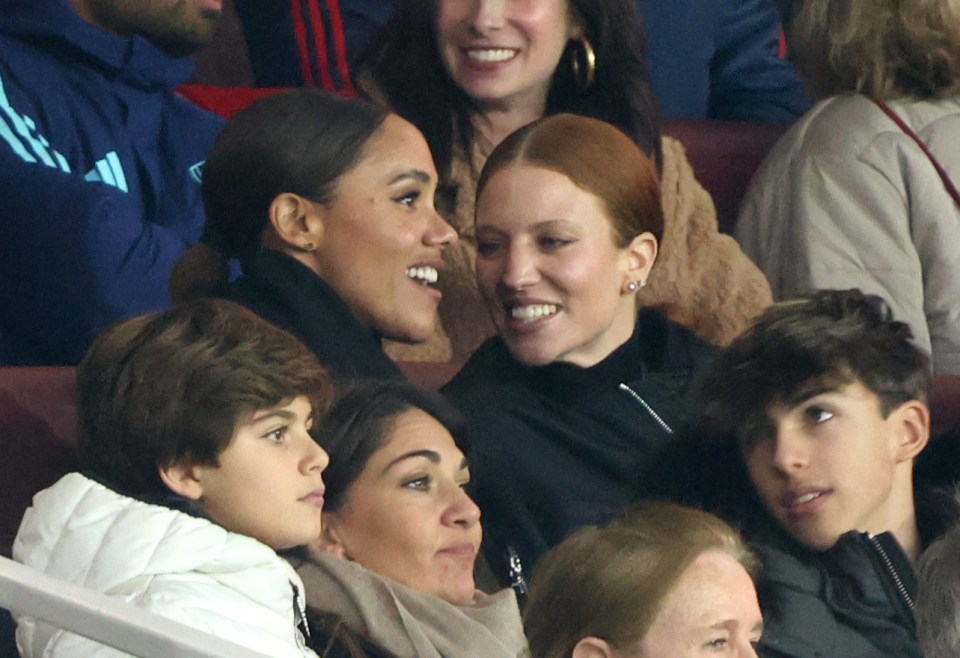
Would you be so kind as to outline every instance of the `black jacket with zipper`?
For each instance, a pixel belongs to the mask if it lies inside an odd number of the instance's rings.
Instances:
[[[852,530],[843,535],[831,549],[817,554],[789,542],[763,542],[756,547],[763,566],[756,584],[763,611],[765,628],[758,652],[764,658],[923,658],[916,643],[913,604],[917,583],[914,569],[892,534],[888,532],[874,536]]]
[[[526,367],[513,360],[501,339],[493,338],[481,347],[444,391],[469,420],[473,437],[472,492],[483,514],[485,559],[502,585],[513,584],[517,571],[511,568],[511,556],[527,574],[544,552],[582,525],[603,521],[639,497],[638,477],[651,455],[672,438],[672,432],[687,420],[686,396],[692,382],[716,351],[655,310],[645,309],[640,311],[633,336],[600,363],[586,369],[560,361],[539,367]]]
[[[890,531],[875,535],[854,531],[844,533],[832,548],[819,553],[805,549],[779,529],[768,518],[759,522],[755,519],[748,534],[761,559],[762,566],[757,582],[765,629],[758,653],[763,658],[923,658],[916,639],[914,608],[918,582],[913,564]],[[923,547],[927,546],[958,519],[958,508],[953,487],[942,488],[929,482],[917,482],[914,493],[917,521]],[[772,524],[765,530],[755,529],[766,522]]]
[[[750,481],[735,438],[710,436],[709,429],[700,427],[678,438],[653,459],[644,479],[645,495],[697,506],[716,513],[738,527],[759,555],[762,565],[755,581],[764,618],[764,632],[757,652],[763,658],[922,658],[916,639],[913,605],[918,585],[914,567],[891,533],[887,532],[872,536],[856,531],[846,532],[831,549],[819,553],[805,548],[787,534],[765,510]],[[960,517],[954,490],[959,478],[957,439],[946,437],[932,440],[915,464],[914,501],[921,544],[926,547]]]

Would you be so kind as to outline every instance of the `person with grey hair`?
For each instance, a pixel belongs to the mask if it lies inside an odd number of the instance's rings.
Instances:
[[[910,325],[917,344],[932,357],[933,372],[960,375],[960,251],[954,248],[960,238],[960,52],[960,3],[934,0],[808,0],[797,6],[790,34],[791,56],[817,96],[823,99],[779,140],[754,178],[743,203],[735,234],[743,249],[767,275],[776,300],[819,288],[858,288],[886,299],[897,317]]]
[[[928,547],[921,556],[918,565],[918,591],[915,610],[919,645],[925,658],[951,658],[960,655],[960,561],[956,558],[960,550],[960,525],[956,525]]]

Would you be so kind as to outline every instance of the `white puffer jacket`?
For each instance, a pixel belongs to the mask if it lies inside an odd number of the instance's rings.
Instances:
[[[251,538],[230,532],[207,520],[124,496],[76,472],[36,495],[24,518],[13,546],[14,559],[38,571],[127,601],[147,610],[270,655],[285,658],[316,657],[304,644],[296,627],[292,584],[303,592],[299,576],[271,548]],[[23,658],[77,658],[127,655],[81,637],[55,628],[31,618],[18,616],[17,641]]]

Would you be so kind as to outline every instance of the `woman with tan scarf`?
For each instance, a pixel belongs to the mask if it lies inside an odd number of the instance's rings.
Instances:
[[[402,381],[357,384],[343,393],[315,431],[315,438],[331,455],[331,465],[325,475],[324,535],[312,548],[310,558],[296,569],[305,582],[308,606],[329,619],[334,619],[388,654],[401,658],[518,658],[529,655],[515,595],[510,589],[489,596],[476,589],[473,572],[482,537],[480,511],[465,491],[470,479],[469,447],[465,421],[443,398]]]

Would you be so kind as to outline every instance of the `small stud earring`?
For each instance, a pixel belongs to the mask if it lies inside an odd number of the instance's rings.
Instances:
[[[312,242],[308,242],[303,245],[302,249],[307,252],[311,252],[315,250],[315,246]]]
[[[636,292],[646,286],[645,281],[641,280],[637,281],[631,281],[627,283],[626,288],[628,292]]]

